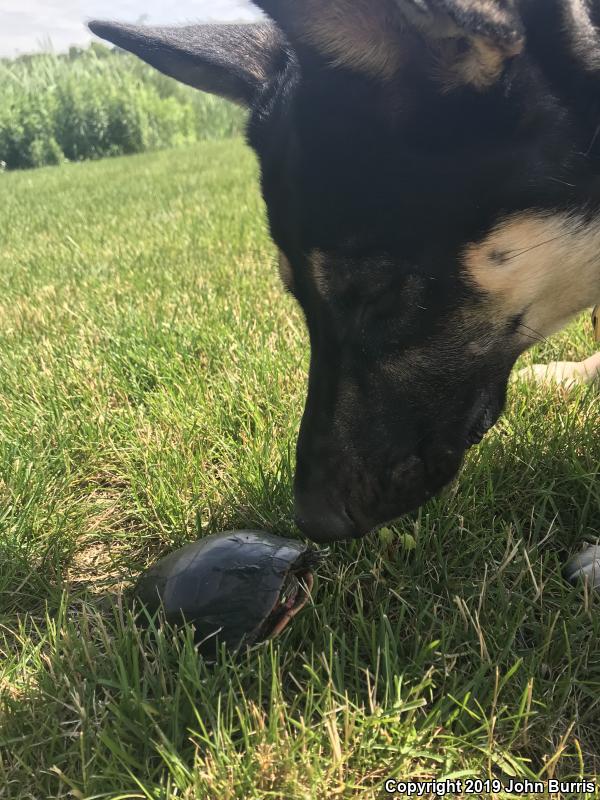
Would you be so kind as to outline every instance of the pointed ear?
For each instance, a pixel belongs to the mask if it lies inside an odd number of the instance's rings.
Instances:
[[[436,69],[447,89],[466,83],[481,88],[491,85],[501,73],[505,60],[519,53],[523,46],[523,30],[514,0],[327,0],[254,0],[281,28],[293,43],[299,42],[311,46],[329,59],[332,64],[362,71],[381,78],[393,78],[416,50],[406,44],[411,36],[421,40],[433,54]]]
[[[283,35],[273,24],[215,25],[199,25],[180,27],[150,27],[99,21],[91,21],[88,26],[93,33],[136,55],[162,72],[195,88],[221,96],[246,106],[252,105],[258,93],[276,69],[277,62],[286,45]]]

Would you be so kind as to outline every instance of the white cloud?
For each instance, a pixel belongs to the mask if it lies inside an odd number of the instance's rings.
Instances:
[[[57,52],[66,49],[72,44],[84,44],[92,39],[85,26],[85,20],[95,17],[135,22],[142,18],[151,23],[182,23],[191,21],[248,20],[256,17],[256,11],[248,0],[180,0],[176,3],[155,0],[1,0],[0,15],[0,56],[11,56],[18,53],[33,52],[48,48],[50,44]]]

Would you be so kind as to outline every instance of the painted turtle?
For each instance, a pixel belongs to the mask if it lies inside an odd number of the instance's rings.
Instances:
[[[568,561],[563,570],[563,574],[566,580],[574,585],[578,582],[587,580],[591,588],[600,589],[600,544],[593,545],[588,544],[583,550]]]
[[[216,639],[226,643],[227,649],[236,650],[243,644],[249,645],[278,635],[306,604],[313,584],[312,570],[320,559],[319,553],[302,542],[283,538],[261,531],[241,530],[212,535],[177,550],[156,563],[141,576],[134,590],[134,595],[152,616],[162,607],[167,622],[173,624],[190,623],[195,626],[195,638],[202,652],[215,652]]]

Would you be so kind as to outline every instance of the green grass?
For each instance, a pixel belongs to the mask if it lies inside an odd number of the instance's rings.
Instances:
[[[380,797],[384,776],[441,778],[448,775],[597,776],[600,765],[600,617],[598,599],[569,588],[560,577],[561,562],[585,540],[600,535],[598,394],[513,386],[506,417],[469,458],[453,489],[395,527],[398,535],[335,546],[320,571],[313,603],[276,643],[259,646],[238,659],[208,666],[195,654],[189,634],[137,632],[118,592],[161,553],[208,533],[236,527],[258,527],[293,535],[291,486],[294,445],[306,386],[307,343],[300,314],[279,286],[258,189],[256,164],[242,143],[234,139],[154,154],[0,176],[0,799],[12,798],[368,798]],[[584,318],[535,353],[537,359],[580,358],[594,351]],[[405,547],[407,532],[417,540],[415,549]]]

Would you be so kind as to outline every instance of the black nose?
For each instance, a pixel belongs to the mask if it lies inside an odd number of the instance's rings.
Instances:
[[[315,495],[307,495],[296,491],[295,506],[295,519],[296,523],[306,537],[318,543],[346,540],[362,536],[365,532],[360,532],[348,514],[343,504],[329,500],[323,496]]]

